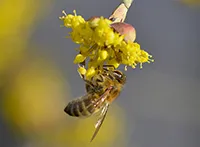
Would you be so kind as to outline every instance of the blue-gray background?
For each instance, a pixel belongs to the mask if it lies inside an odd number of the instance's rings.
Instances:
[[[175,0],[135,0],[128,13],[126,21],[134,26],[137,31],[137,41],[141,46],[144,49],[154,56],[155,62],[152,64],[145,64],[143,70],[137,69],[133,70],[129,69],[127,73],[127,83],[121,95],[116,102],[123,108],[127,115],[127,123],[129,130],[127,134],[130,147],[134,146],[141,147],[200,147],[200,57],[200,8],[195,8],[184,5]],[[62,71],[69,81],[73,96],[79,96],[84,92],[83,83],[80,79],[77,73],[76,68],[72,62],[76,52],[72,49],[77,46],[69,39],[64,38],[66,35],[66,29],[59,27],[63,23],[57,18],[61,15],[61,11],[72,12],[75,8],[78,13],[87,18],[93,15],[98,15],[109,16],[120,2],[119,0],[60,0],[55,2],[51,11],[47,16],[35,25],[35,31],[32,37],[32,43],[37,43],[44,48],[43,53],[47,54],[61,67]],[[12,130],[6,129],[4,121],[0,121],[0,147],[12,147],[16,146],[16,141],[12,136]]]

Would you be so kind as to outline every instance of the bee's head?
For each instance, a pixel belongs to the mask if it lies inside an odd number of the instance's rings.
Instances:
[[[118,82],[123,85],[125,84],[126,80],[126,75],[122,72],[118,70],[114,70],[113,73],[113,75]]]

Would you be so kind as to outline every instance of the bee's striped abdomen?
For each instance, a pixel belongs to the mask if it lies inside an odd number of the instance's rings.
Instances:
[[[80,99],[74,100],[68,103],[68,104],[64,110],[65,112],[71,116],[78,117],[85,116],[89,116],[95,112],[96,110],[96,109],[93,104],[92,100],[89,98],[85,99]]]

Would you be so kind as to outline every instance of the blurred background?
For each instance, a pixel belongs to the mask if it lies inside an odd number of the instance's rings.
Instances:
[[[0,147],[76,147],[80,146],[85,147],[159,147],[200,147],[200,59],[199,57],[200,53],[200,0],[135,0],[128,13],[126,21],[134,26],[137,32],[137,37],[136,41],[140,43],[141,47],[154,56],[155,62],[151,64],[145,64],[143,69],[128,69],[127,73],[127,83],[119,98],[111,106],[106,119],[94,142],[88,143],[94,131],[94,125],[97,119],[95,116],[87,119],[78,119],[70,117],[64,113],[63,109],[69,101],[84,94],[85,90],[84,83],[77,73],[77,66],[73,64],[73,60],[76,54],[74,48],[78,47],[71,40],[64,37],[68,35],[68,30],[63,27],[59,27],[64,23],[57,18],[62,15],[60,11],[64,10],[68,13],[72,13],[74,9],[86,19],[94,15],[108,17],[119,4],[121,0],[61,0],[57,1],[51,0],[41,1],[37,0],[33,1],[19,0],[1,0],[0,3]]]

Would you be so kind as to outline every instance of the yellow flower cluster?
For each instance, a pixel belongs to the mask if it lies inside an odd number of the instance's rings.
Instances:
[[[86,21],[82,16],[76,14],[74,10],[74,15],[70,14],[66,14],[63,12],[65,15],[59,18],[64,21],[64,26],[72,29],[70,36],[74,43],[80,44],[78,49],[79,53],[75,58],[74,61],[75,64],[78,64],[87,62],[87,67],[83,66],[79,66],[78,71],[82,74],[87,78],[91,77],[99,71],[99,69],[102,69],[103,65],[113,65],[116,69],[120,65],[124,63],[125,67],[130,66],[134,69],[139,62],[142,68],[142,63],[154,61],[151,57],[146,51],[140,49],[140,45],[134,42],[125,40],[125,35],[118,32],[112,27],[111,28],[112,21],[106,18],[102,17],[94,17]]]

